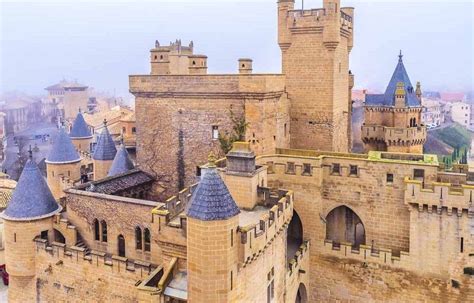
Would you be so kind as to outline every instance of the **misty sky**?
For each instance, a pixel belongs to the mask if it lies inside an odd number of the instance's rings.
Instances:
[[[280,52],[277,42],[276,11],[276,0],[186,0],[149,0],[122,1],[102,0],[73,0],[24,2],[0,0],[0,93],[17,89],[32,94],[43,94],[46,86],[53,84],[64,78],[75,79],[96,89],[128,97],[128,74],[149,74],[149,50],[157,39],[164,45],[179,37],[185,44],[194,39],[195,52],[208,55],[209,73],[220,73],[237,72],[237,59],[241,57],[254,58],[254,72],[280,72]],[[405,64],[413,82],[420,80],[425,90],[469,91],[474,88],[473,37],[473,24],[474,10],[472,0],[456,1],[420,1],[398,0],[348,1],[341,0],[342,6],[355,6],[355,46],[351,54],[351,68],[356,77],[356,88],[384,89],[395,67],[399,50],[403,49]],[[322,6],[322,0],[305,0],[305,8],[318,8]],[[296,7],[301,7],[301,0],[296,0]]]

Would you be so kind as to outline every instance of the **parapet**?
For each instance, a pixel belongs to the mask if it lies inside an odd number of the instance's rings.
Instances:
[[[462,185],[455,186],[449,183],[434,182],[426,186],[422,181],[417,180],[413,180],[408,177],[404,180],[406,185],[405,194],[405,204],[418,206],[420,212],[421,211],[425,210],[429,212],[436,212],[440,215],[445,210],[448,215],[452,215],[453,211],[460,217],[464,212],[470,216],[474,216],[474,211],[473,196],[474,186],[462,184]]]

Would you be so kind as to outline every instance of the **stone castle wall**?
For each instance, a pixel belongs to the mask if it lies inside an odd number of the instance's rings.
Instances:
[[[70,189],[68,193],[66,201],[68,220],[73,223],[87,245],[91,249],[118,255],[118,236],[121,235],[125,237],[125,245],[126,255],[128,258],[147,261],[156,264],[162,264],[161,254],[161,250],[157,243],[158,235],[158,231],[152,228],[152,219],[151,210],[159,204],[157,202],[114,196],[92,193]],[[151,233],[151,248],[149,253],[141,249],[136,249],[135,236],[135,227],[140,227],[142,231],[147,227]],[[107,242],[100,241],[96,241],[94,235],[94,218],[101,222],[103,219],[107,224]],[[69,245],[75,245],[75,243],[65,243]]]
[[[280,75],[202,75],[182,76],[172,75],[168,76],[130,76],[131,91],[136,97],[137,131],[137,159],[143,168],[155,175],[167,189],[159,195],[161,189],[156,187],[155,192],[161,198],[173,195],[183,188],[196,182],[197,167],[205,163],[210,151],[223,156],[219,141],[212,136],[213,126],[217,126],[221,135],[232,135],[234,126],[230,112],[231,110],[236,118],[245,117],[248,126],[245,139],[251,143],[253,149],[260,153],[271,152],[278,146],[288,147],[290,123],[289,114],[289,104],[284,92],[284,78]]]
[[[425,169],[425,184],[431,184],[437,180],[437,164],[397,161],[371,159],[374,155],[328,155],[319,157],[317,153],[306,151],[278,151],[279,155],[257,157],[257,163],[269,165],[268,184],[295,191],[295,211],[301,216],[305,238],[311,239],[310,286],[309,294],[310,301],[346,300],[367,301],[436,301],[459,300],[469,288],[469,278],[462,278],[459,290],[451,287],[450,276],[462,277],[463,257],[468,258],[472,237],[469,226],[468,202],[458,206],[460,200],[445,196],[446,202],[439,213],[435,207],[412,206],[420,196],[420,205],[440,198],[440,189],[430,190],[411,189],[405,178],[412,178],[414,169]],[[347,206],[359,216],[365,228],[366,242],[357,251],[349,243],[340,243],[339,247],[325,241],[327,216],[333,208],[342,205]],[[312,175],[303,174],[303,163],[311,164]],[[341,174],[332,173],[333,162],[341,165]],[[358,166],[358,174],[350,176],[349,165]],[[394,174],[393,183],[387,184],[386,173]],[[465,188],[464,200],[469,199],[469,188]],[[463,238],[464,252],[461,253],[461,238]],[[288,172],[288,166],[295,167],[294,172]],[[412,181],[416,187],[422,181]],[[410,199],[405,198],[412,195],[412,190],[415,196]],[[455,205],[447,201],[458,201]]]

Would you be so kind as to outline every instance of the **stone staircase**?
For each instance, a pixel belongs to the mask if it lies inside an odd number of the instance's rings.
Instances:
[[[77,237],[78,239],[75,245],[77,247],[84,249],[84,255],[89,255],[91,251],[90,249],[85,243],[80,235],[78,233]]]
[[[54,222],[53,227],[63,235],[66,245],[74,247],[84,252],[85,255],[89,255],[91,251],[82,237],[77,230],[77,228],[64,216],[64,212],[59,214],[57,214]]]

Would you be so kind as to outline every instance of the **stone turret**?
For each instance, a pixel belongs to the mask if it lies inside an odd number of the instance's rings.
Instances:
[[[107,176],[112,176],[127,172],[128,171],[134,168],[134,165],[130,158],[126,148],[123,143],[122,143],[119,149],[116,154],[109,171]]]
[[[422,94],[421,85],[422,84],[418,81],[416,85],[416,90],[415,92],[417,97],[420,101],[421,103]]]
[[[69,136],[72,140],[72,142],[77,150],[86,152],[90,152],[90,145],[92,141],[92,135],[88,126],[84,119],[80,109],[73,123]]]
[[[59,199],[65,196],[63,189],[64,179],[66,178],[75,181],[79,180],[81,175],[80,166],[81,159],[73,143],[63,127],[61,127],[57,136],[53,144],[53,146],[46,160],[47,174],[47,182],[55,199]]]
[[[403,56],[400,50],[400,52],[397,65],[390,81],[384,94],[366,94],[364,118],[365,118],[361,133],[366,152],[373,150],[395,152],[418,153],[422,153],[427,134],[426,127],[421,124],[421,114],[422,110],[421,99],[421,89],[419,83],[415,92],[403,62]]]
[[[9,279],[8,302],[36,302],[37,289],[36,270],[36,246],[34,239],[41,238],[46,241],[53,236],[53,216],[62,210],[56,202],[37,165],[32,159],[30,151],[30,159],[27,161],[12,197],[6,209],[1,215],[4,220],[5,248],[5,262],[8,267]]]
[[[238,254],[237,231],[240,211],[223,181],[217,171],[214,157],[210,157],[209,162],[203,170],[201,181],[193,194],[187,214],[187,250],[193,253],[188,254],[187,264],[188,274],[188,302],[236,302],[236,294]]]
[[[94,176],[94,180],[99,180],[107,176],[111,167],[117,152],[114,141],[109,132],[107,125],[107,121],[104,119],[104,127],[102,132],[98,138],[97,143],[93,156]]]

